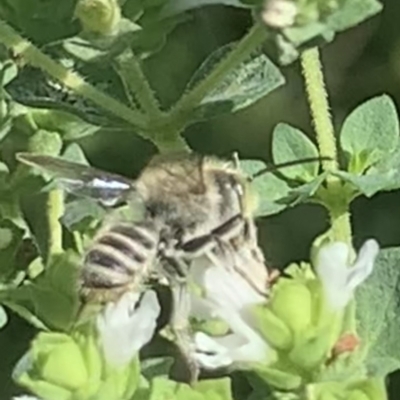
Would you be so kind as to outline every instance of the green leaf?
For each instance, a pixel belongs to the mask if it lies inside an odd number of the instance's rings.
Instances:
[[[83,232],[90,228],[91,224],[95,221],[101,220],[106,214],[106,210],[98,204],[95,200],[87,198],[80,199],[74,200],[66,204],[63,217],[61,219],[62,224],[67,227],[71,231],[79,231]]]
[[[383,7],[379,1],[375,0],[348,0],[343,2],[336,12],[329,17],[327,21],[328,25],[335,31],[342,31],[359,24],[361,22],[380,12]]]
[[[370,375],[375,376],[384,376],[400,368],[400,348],[399,343],[400,321],[400,305],[398,300],[400,295],[400,248],[396,247],[382,250],[379,254],[372,274],[365,283],[362,284],[356,293],[358,332],[363,342],[369,348],[366,364]]]
[[[6,304],[16,305],[21,310],[26,310],[20,314],[24,317],[33,315],[47,327],[54,330],[68,330],[74,321],[79,304],[77,289],[77,267],[79,264],[79,258],[72,252],[65,253],[52,257],[43,275],[42,274],[32,282],[14,289],[7,291]],[[31,322],[30,317],[27,321]]]
[[[255,51],[236,68],[227,75],[202,101],[194,112],[193,119],[198,120],[207,119],[223,113],[232,113],[249,106],[265,96],[272,91],[284,84],[285,80],[277,67],[260,51]],[[229,44],[220,48],[210,55],[195,73],[188,85],[186,91],[189,92],[210,73],[217,64],[230,53],[235,44]]]
[[[202,380],[198,382],[193,386],[195,390],[199,392],[204,394],[204,398],[207,399],[229,400],[232,399],[231,382],[231,378],[223,378],[219,379],[214,379]]]
[[[172,365],[174,361],[174,359],[170,357],[160,357],[156,358],[146,359],[141,361],[141,373],[149,380],[150,380],[158,376],[161,376],[167,378],[169,374]]]
[[[66,149],[62,155],[62,158],[65,158],[66,160],[78,163],[85,165],[89,165],[89,163],[81,147],[76,143],[71,143]]]
[[[17,251],[22,241],[24,231],[16,225],[10,220],[2,219],[4,220],[0,220],[0,283],[6,283],[10,281],[13,277],[16,271],[15,259]]]
[[[1,329],[7,324],[8,318],[6,312],[2,306],[0,304],[0,329]]]
[[[349,167],[349,172],[361,172],[390,153],[396,146],[399,140],[399,123],[395,105],[389,96],[383,95],[372,99],[364,103],[355,109],[346,119],[343,126],[340,138],[341,147],[350,156]]]
[[[327,175],[328,174],[324,172],[311,181],[307,183],[294,188],[290,190],[287,196],[280,201],[286,205],[292,207],[298,204],[303,203],[307,200],[313,197],[313,196],[325,180]]]
[[[290,188],[286,182],[280,179],[271,173],[267,173],[256,178],[252,182],[252,187],[258,197],[258,208],[256,212],[256,216],[264,216],[276,214],[286,208],[286,204],[280,204],[278,200],[286,197],[290,193]],[[265,163],[261,161],[245,160],[241,160],[240,163],[241,169],[249,176],[250,176],[266,167]]]
[[[333,174],[340,177],[343,180],[353,185],[357,191],[368,197],[370,197],[380,191],[390,191],[400,188],[400,144],[399,147],[372,167],[368,169],[366,173],[363,175],[342,171],[338,171]]]
[[[66,141],[79,139],[97,133],[101,128],[98,126],[88,123],[76,115],[59,110],[53,109],[32,109],[31,116],[39,128],[51,131],[58,132],[62,137]]]
[[[276,126],[273,133],[272,151],[274,162],[276,164],[305,159],[306,158],[318,157],[319,153],[316,147],[310,139],[301,131],[287,124],[281,123]],[[297,166],[282,168],[279,172],[290,179],[296,180],[307,181],[311,180],[317,176],[319,167],[319,161],[295,165]]]

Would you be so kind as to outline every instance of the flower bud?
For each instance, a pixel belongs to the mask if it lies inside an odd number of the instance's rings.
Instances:
[[[39,130],[29,139],[29,151],[31,152],[38,153],[46,155],[56,156],[60,153],[62,146],[62,140],[60,136],[57,132],[53,132],[44,130]]]
[[[296,365],[307,370],[310,370],[319,366],[329,354],[331,342],[331,333],[328,325],[325,329],[310,329],[303,335],[299,337],[289,355],[289,359]]]
[[[274,288],[270,303],[270,307],[274,314],[284,321],[289,328],[295,333],[303,332],[311,323],[312,297],[308,288],[302,283],[293,280],[285,279],[280,279]]]
[[[15,378],[18,383],[26,387],[32,392],[44,399],[69,399],[73,392],[85,386],[89,380],[89,372],[84,355],[77,342],[71,337],[65,334],[42,332],[33,341],[30,352],[28,353],[30,362],[25,368],[15,374]]]
[[[292,344],[292,335],[290,330],[286,324],[279,318],[269,309],[263,306],[255,306],[252,310],[253,313],[257,322],[257,327],[261,334],[266,340],[272,346],[279,350],[286,350],[290,348]]]
[[[75,9],[75,15],[80,21],[84,30],[90,32],[103,35],[109,35],[115,32],[121,19],[121,10],[117,0],[79,0]]]
[[[284,371],[275,368],[267,367],[261,367],[254,370],[260,378],[266,381],[270,385],[278,389],[283,390],[294,390],[300,387],[302,379],[299,375]]]

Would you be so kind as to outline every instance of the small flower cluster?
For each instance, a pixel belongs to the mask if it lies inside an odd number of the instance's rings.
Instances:
[[[368,240],[361,248],[357,258],[353,264],[349,265],[350,249],[345,243],[338,242],[321,246],[313,260],[314,271],[307,265],[289,267],[286,271],[288,277],[280,277],[271,289],[270,297],[268,301],[249,285],[243,276],[235,272],[216,266],[199,269],[203,271],[202,285],[205,289],[205,299],[210,311],[208,317],[220,317],[230,328],[229,333],[219,336],[199,331],[195,336],[197,360],[204,368],[211,369],[229,366],[253,370],[260,377],[278,390],[296,390],[302,387],[312,387],[322,393],[329,391],[332,386],[317,383],[329,364],[335,362],[335,358],[342,352],[353,352],[358,344],[354,323],[349,323],[346,313],[356,288],[371,274],[374,262],[379,250],[376,240]],[[350,396],[344,398],[360,398],[353,394],[371,386],[370,380],[361,380],[355,385],[349,386],[345,383],[339,383],[329,392],[332,399],[338,398],[333,393],[340,392]],[[381,398],[365,394],[365,399],[376,399]],[[325,399],[322,395],[316,398]],[[202,309],[204,317],[204,303]]]
[[[251,370],[260,378],[278,390],[294,390],[305,387],[317,394],[316,399],[334,399],[373,400],[378,399],[380,383],[367,378],[351,383],[328,383],[318,379],[329,363],[335,363],[335,356],[344,351],[352,351],[357,345],[355,327],[346,323],[345,313],[356,289],[371,273],[379,248],[375,240],[368,240],[362,247],[355,262],[349,266],[350,249],[345,243],[333,243],[321,246],[313,261],[315,273],[308,265],[288,267],[286,277],[280,277],[272,287],[268,301],[250,281],[247,277],[235,269],[201,258],[193,264],[191,278],[202,288],[201,295],[193,291],[191,301],[191,316],[209,321],[216,319],[224,322],[225,332],[218,334],[198,330],[194,335],[194,354],[199,365],[206,369],[233,367]],[[30,350],[17,366],[14,376],[17,382],[44,400],[130,399],[139,385],[140,369],[137,355],[140,348],[150,340],[155,329],[160,307],[155,293],[150,290],[141,295],[127,292],[118,302],[108,304],[97,319],[96,329],[77,330],[70,334],[41,332],[33,342]],[[260,281],[268,278],[267,271],[259,265],[250,265]]]
[[[138,294],[126,293],[117,303],[109,303],[97,319],[97,330],[88,325],[81,329],[77,329],[69,335],[64,333],[48,332],[39,333],[32,343],[30,351],[21,359],[14,372],[14,378],[20,385],[25,387],[44,400],[66,400],[95,399],[113,400],[130,399],[134,393],[139,382],[139,374],[140,368],[137,356],[138,351],[150,340],[154,332],[160,308],[156,295],[153,291],[147,291],[140,300]]]

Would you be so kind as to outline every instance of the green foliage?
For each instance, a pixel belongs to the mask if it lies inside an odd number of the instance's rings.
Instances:
[[[349,156],[349,171],[355,173],[361,173],[369,167],[377,162],[388,156],[398,144],[400,131],[396,108],[392,100],[385,95],[368,101],[360,106],[349,115],[344,122],[340,138],[342,148]]]
[[[247,107],[265,96],[277,88],[284,84],[284,78],[276,66],[269,60],[267,56],[260,51],[255,51],[229,74],[214,87],[207,96],[204,97],[198,107],[194,111],[194,119],[207,119],[222,113],[232,113],[241,109]],[[215,66],[223,59],[234,49],[234,45],[230,44],[220,48],[209,56],[194,74],[186,89],[189,92],[208,76]]]
[[[278,164],[287,162],[300,160],[304,158],[317,158],[319,154],[317,147],[301,131],[286,124],[278,124],[273,133],[272,151],[275,163]],[[285,177],[294,180],[305,181],[309,181],[316,177],[318,173],[318,163],[314,162],[306,164],[299,164],[295,166],[286,168],[281,171]]]
[[[68,195],[53,197],[58,182],[50,182],[46,173],[33,171],[15,161],[16,152],[26,151],[59,156],[89,166],[79,141],[105,135],[111,144],[117,132],[143,136],[162,152],[190,149],[182,134],[189,125],[225,114],[231,114],[251,106],[285,83],[284,76],[265,52],[264,43],[274,44],[275,58],[285,65],[291,62],[305,49],[333,40],[337,34],[378,13],[382,6],[377,0],[292,1],[296,13],[282,23],[266,18],[271,2],[240,0],[142,0],[93,0],[98,8],[92,10],[92,0],[58,2],[53,0],[45,2],[0,0],[0,30],[0,41],[10,52],[0,49],[0,294],[0,329],[8,323],[7,312],[16,313],[41,331],[13,375],[20,384],[43,398],[76,399],[177,400],[229,400],[233,398],[231,378],[201,380],[191,386],[170,379],[172,358],[162,357],[141,362],[136,360],[123,371],[112,370],[101,355],[96,336],[91,332],[78,332],[75,324],[80,304],[76,285],[81,260],[77,254],[93,235],[108,213],[97,202]],[[383,388],[375,381],[400,368],[400,357],[395,351],[399,314],[396,298],[398,290],[398,248],[381,252],[373,275],[357,294],[357,332],[362,338],[362,349],[331,358],[333,347],[351,325],[351,310],[342,315],[326,308],[320,285],[307,267],[301,268],[289,278],[280,278],[273,288],[269,304],[253,310],[258,333],[271,351],[271,359],[265,363],[242,365],[250,386],[247,400],[269,399],[300,400],[300,394],[315,393],[315,399],[374,399]],[[345,119],[340,136],[340,156],[345,155],[345,165],[331,167],[337,160],[316,161],[322,154],[321,127],[315,123],[319,147],[303,132],[285,123],[278,124],[273,132],[272,157],[275,164],[300,163],[253,177],[251,184],[260,199],[256,217],[269,216],[304,202],[318,203],[328,209],[333,225],[342,217],[355,197],[400,188],[400,155],[399,122],[393,101],[386,94],[368,101],[357,108]],[[169,33],[191,16],[185,12],[209,5],[230,5],[252,13],[256,23],[242,39],[219,48],[207,56],[185,85],[184,93],[167,109],[162,95],[153,89],[144,60],[151,59],[165,45]],[[44,77],[35,69],[39,90],[21,79],[25,63],[44,70]],[[239,164],[249,177],[268,167],[264,161],[244,159]],[[113,211],[112,217],[120,218],[127,208],[121,207]],[[68,91],[55,88],[52,79],[59,81]],[[34,251],[24,254],[27,247]],[[318,119],[313,108],[314,122]]]
[[[400,258],[400,252],[399,248],[389,248],[381,251],[375,266],[373,274],[370,278],[359,290],[356,298],[357,309],[358,331],[362,338],[366,347],[368,353],[366,362],[368,373],[372,376],[384,376],[400,368],[400,354],[398,344],[398,334],[400,327],[400,314],[398,300],[398,295],[400,288],[400,272],[399,268]]]

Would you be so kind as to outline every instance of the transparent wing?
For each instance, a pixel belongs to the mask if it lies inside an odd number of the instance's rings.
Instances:
[[[36,154],[26,153],[17,153],[17,159],[24,164],[37,168],[50,175],[65,190],[78,196],[93,198],[99,201],[105,206],[111,207],[126,200],[127,195],[131,192],[135,190],[134,182],[131,180],[122,176],[104,171],[91,167],[54,157]]]

